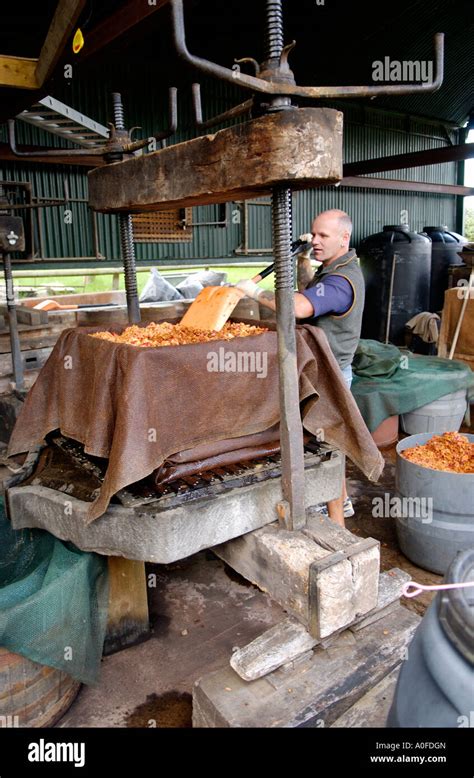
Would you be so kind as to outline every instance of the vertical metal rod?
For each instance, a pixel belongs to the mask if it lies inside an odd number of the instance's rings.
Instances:
[[[276,311],[279,367],[280,427],[283,502],[280,507],[280,515],[285,528],[295,530],[305,526],[304,463],[303,432],[299,404],[299,386],[297,364],[294,300],[294,287],[293,264],[291,257],[291,191],[283,187],[274,187],[272,194],[272,210],[275,268]]]
[[[133,235],[133,226],[131,214],[119,213],[120,236],[122,256],[124,267],[126,296],[129,322],[133,324],[139,323],[141,319],[139,302],[138,298],[135,253]],[[114,125],[117,130],[125,130],[123,106],[120,93],[112,93],[114,120]]]
[[[385,336],[385,344],[389,343],[392,310],[393,298],[393,294],[395,275],[396,265],[397,259],[397,255],[395,252],[393,255],[392,262],[390,282],[389,289],[389,303],[388,307],[387,316]]]
[[[36,209],[31,208],[27,217],[28,219],[28,225],[29,239],[27,243],[30,247],[30,250],[26,258],[29,259],[33,259],[35,256],[35,246],[34,223],[34,210]],[[25,190],[27,195],[26,200],[27,204],[32,204],[32,186],[30,182],[26,182],[25,186]]]
[[[100,260],[104,258],[100,251],[99,237],[98,230],[97,215],[96,211],[91,208],[89,208],[92,230],[92,236],[94,252],[96,259]]]
[[[128,314],[129,322],[133,324],[139,323],[141,319],[137,288],[137,280],[133,236],[132,215],[120,213],[119,216],[121,246],[125,275],[125,284]]]
[[[280,59],[281,53],[284,45],[283,30],[282,0],[266,0],[266,16],[267,22],[266,26],[265,47],[265,55],[267,60],[272,59]]]
[[[16,389],[20,391],[24,389],[24,377],[20,343],[18,329],[12,272],[10,254],[4,254],[3,257],[6,295],[8,317],[13,371]]]
[[[112,95],[113,107],[114,125],[117,130],[125,130],[124,117],[124,112],[123,105],[120,93],[114,92]]]
[[[39,259],[44,261],[45,257],[45,243],[44,239],[43,216],[43,208],[39,207],[36,209],[37,217],[38,230],[39,244]]]

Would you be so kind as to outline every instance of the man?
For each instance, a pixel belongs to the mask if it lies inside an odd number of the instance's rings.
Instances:
[[[295,292],[295,317],[324,330],[349,389],[352,381],[352,360],[360,338],[365,290],[364,280],[355,251],[349,248],[352,226],[351,220],[347,213],[337,209],[321,212],[314,220],[312,225],[311,240],[315,257],[321,264],[315,274],[307,257],[298,258],[297,279],[299,292]],[[344,527],[344,518],[355,514],[344,482],[342,496],[328,503],[327,512],[332,520]],[[272,310],[276,309],[274,293],[263,289],[249,279],[238,282],[236,286],[246,294]],[[326,513],[325,505],[321,511]]]

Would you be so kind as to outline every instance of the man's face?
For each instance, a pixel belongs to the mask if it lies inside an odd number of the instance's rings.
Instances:
[[[321,262],[326,263],[338,258],[347,252],[347,233],[342,233],[338,219],[329,216],[319,215],[314,221],[312,225],[312,243],[315,259]]]

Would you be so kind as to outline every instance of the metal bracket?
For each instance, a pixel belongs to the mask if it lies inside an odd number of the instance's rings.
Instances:
[[[301,97],[312,99],[351,97],[369,97],[382,95],[409,94],[417,92],[434,92],[442,86],[444,69],[444,33],[436,33],[434,37],[435,70],[436,76],[434,80],[420,84],[357,86],[299,86],[286,80],[280,79],[286,69],[285,77],[289,78],[287,61],[280,60],[278,66],[266,71],[267,79],[242,73],[238,70],[233,70],[192,54],[187,50],[184,19],[183,0],[170,0],[174,43],[178,55],[189,64],[208,75],[252,91],[276,96]],[[287,55],[289,49],[285,47]]]
[[[199,83],[192,83],[192,93],[194,116],[196,126],[202,129],[206,129],[215,125],[237,117],[250,111],[254,103],[253,97],[236,106],[220,114],[215,116],[208,120],[203,121],[202,112],[200,85]]]

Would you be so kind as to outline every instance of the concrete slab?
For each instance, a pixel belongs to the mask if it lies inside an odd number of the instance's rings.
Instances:
[[[191,727],[191,695],[193,684],[201,675],[227,667],[234,647],[243,646],[284,617],[283,611],[265,595],[229,570],[210,553],[203,552],[183,561],[169,566],[146,565],[152,628],[152,636],[148,641],[104,658],[102,662],[100,679],[97,685],[82,688],[75,702],[59,723],[58,727]]]
[[[16,529],[35,527],[45,529],[60,539],[71,541],[80,549],[105,555],[122,556],[128,559],[167,564],[187,557],[201,550],[212,547],[272,522],[277,518],[276,505],[281,499],[281,476],[247,486],[231,488],[216,497],[191,500],[176,507],[162,509],[159,501],[135,507],[110,505],[105,514],[91,524],[85,524],[86,512],[89,504],[72,496],[40,485],[19,485],[8,489],[7,496],[12,526]],[[311,466],[305,470],[306,500],[308,504],[335,498],[340,487],[344,457],[336,450],[328,460]]]

